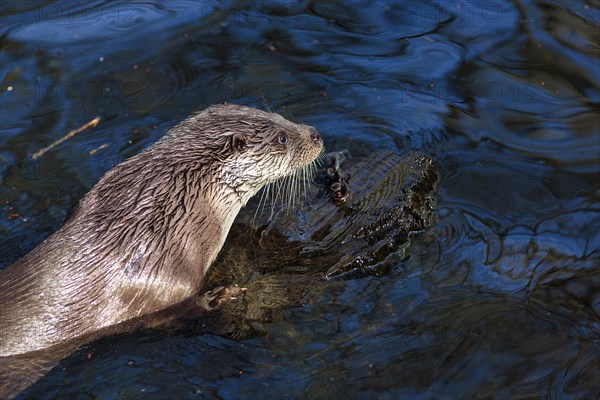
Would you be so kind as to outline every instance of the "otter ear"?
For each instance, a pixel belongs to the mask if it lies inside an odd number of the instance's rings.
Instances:
[[[234,151],[242,153],[246,148],[247,146],[245,137],[241,134],[237,133],[231,136],[231,146]]]

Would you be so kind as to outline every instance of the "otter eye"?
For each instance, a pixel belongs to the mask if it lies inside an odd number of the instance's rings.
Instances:
[[[287,142],[287,135],[284,133],[280,133],[278,137],[279,143],[284,144]]]

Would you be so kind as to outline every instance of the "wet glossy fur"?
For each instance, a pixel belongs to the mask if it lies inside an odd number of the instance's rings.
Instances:
[[[236,105],[223,105],[212,107],[184,121],[169,132],[165,137],[142,153],[120,164],[107,173],[81,201],[73,214],[60,229],[23,258],[0,273],[0,355],[5,356],[37,350],[160,310],[189,298],[201,288],[205,274],[221,248],[232,223],[240,208],[263,186],[312,162],[322,150],[322,141],[311,127],[291,123],[278,115]],[[281,135],[286,135],[285,143],[281,143]]]

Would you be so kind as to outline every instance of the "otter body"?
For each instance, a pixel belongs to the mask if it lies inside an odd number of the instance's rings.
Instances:
[[[312,127],[293,123],[276,114],[236,105],[221,105],[211,107],[187,119],[172,129],[160,140],[138,155],[114,167],[88,192],[62,227],[23,258],[0,273],[0,356],[10,356],[40,350],[160,311],[198,294],[208,270],[218,253],[238,212],[260,188],[280,178],[309,167],[323,150],[322,139]]]

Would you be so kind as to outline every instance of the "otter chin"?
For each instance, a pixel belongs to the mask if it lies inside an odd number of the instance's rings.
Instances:
[[[114,167],[85,195],[64,225],[24,257],[0,273],[0,324],[1,328],[0,355],[4,357],[42,350],[66,341],[90,335],[166,309],[198,294],[210,267],[223,245],[235,217],[252,196],[264,186],[281,178],[307,171],[323,151],[323,142],[318,132],[312,127],[291,122],[276,114],[242,106],[225,104],[213,106],[190,117],[171,129],[164,137],[141,153]]]

